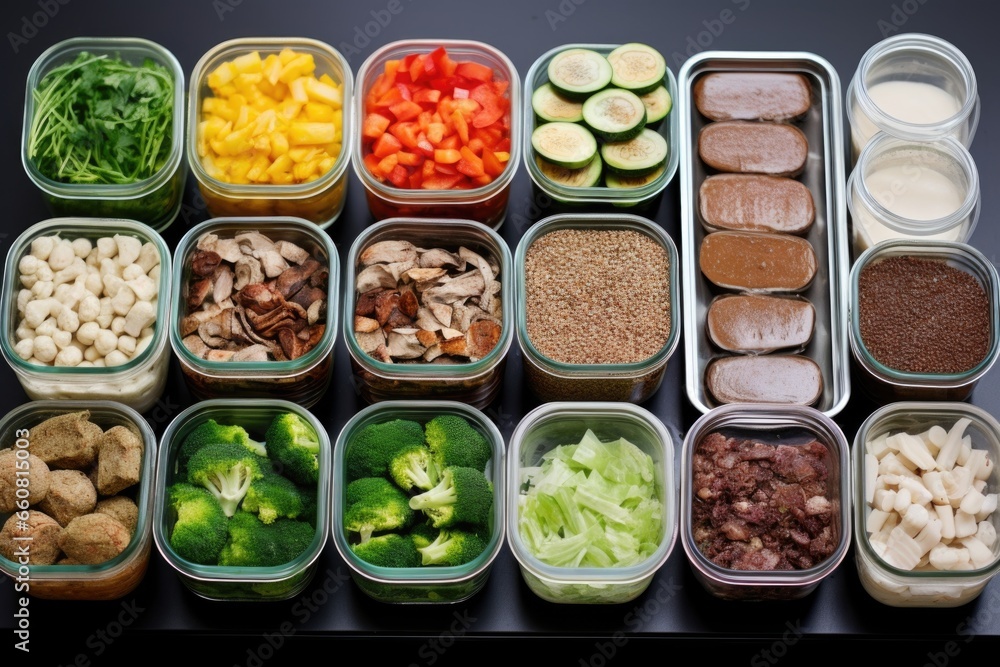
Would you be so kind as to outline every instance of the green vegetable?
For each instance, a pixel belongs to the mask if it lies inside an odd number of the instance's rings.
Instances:
[[[218,558],[218,565],[223,566],[250,567],[267,567],[281,565],[294,559],[308,548],[315,535],[315,529],[307,523],[289,519],[278,519],[269,524],[263,523],[255,514],[239,511],[229,519],[228,526],[229,537]]]
[[[413,522],[414,513],[410,506],[408,496],[390,481],[381,477],[369,477],[356,480],[348,484],[345,490],[345,509],[344,516],[345,528],[349,531],[359,533],[362,542],[367,541],[373,533],[406,528]]]
[[[624,438],[611,442],[601,442],[589,429],[578,444],[558,446],[545,454],[539,467],[526,469],[527,486],[519,497],[518,527],[526,546],[540,561],[559,567],[622,567],[644,562],[657,548],[662,538],[663,508],[659,499],[654,462],[650,456]]]
[[[267,452],[264,444],[252,440],[244,427],[237,425],[221,425],[213,419],[208,419],[200,424],[185,437],[178,452],[177,462],[180,470],[184,472],[192,455],[207,444],[222,443],[240,444],[258,456],[266,456]]]
[[[428,546],[435,541],[440,533],[440,531],[424,520],[415,524],[409,531],[409,535],[418,549]]]
[[[193,454],[188,463],[188,481],[192,484],[203,486],[218,499],[226,516],[233,516],[248,490],[252,481],[262,478],[264,473],[259,458],[241,445],[229,443],[213,443],[203,447]]]
[[[227,518],[218,500],[208,491],[202,487],[184,483],[177,483],[167,489],[167,506],[176,513],[177,518],[170,535],[170,544],[180,557],[197,564],[215,565],[227,539]]]
[[[421,555],[421,565],[457,566],[470,562],[480,555],[486,548],[486,544],[479,536],[474,533],[462,530],[442,530],[431,544],[417,549]]]
[[[32,93],[35,107],[27,141],[27,155],[41,174],[57,182],[83,184],[130,184],[150,178],[165,166],[172,149],[174,81],[168,69],[148,59],[140,65],[133,65],[117,57],[82,52],[73,61],[60,65],[46,74]]]
[[[384,535],[377,536],[360,543],[353,544],[351,548],[358,557],[373,565],[381,567],[418,567],[421,562],[421,556],[412,540],[396,533],[389,533]]]
[[[424,430],[420,424],[412,420],[396,419],[385,422],[368,424],[357,432],[351,440],[344,457],[347,475],[349,480],[387,475],[390,460],[400,451],[414,445],[424,445]]]
[[[489,440],[463,417],[456,415],[440,415],[428,421],[425,427],[426,441],[440,468],[449,466],[472,467],[483,473],[492,455],[492,449]]]
[[[275,463],[280,464],[280,472],[291,480],[300,484],[316,484],[319,476],[319,460],[320,440],[313,428],[305,419],[296,413],[287,412],[275,417],[265,432],[265,442],[269,456]]]
[[[272,523],[278,518],[298,518],[306,507],[304,494],[294,482],[272,471],[268,471],[258,480],[252,481],[241,505],[242,510],[257,514],[261,521],[266,524]]]
[[[415,488],[423,490],[428,490],[438,483],[438,468],[429,449],[424,445],[413,444],[400,450],[390,459],[388,468],[390,477],[403,489],[409,491]]]
[[[486,525],[491,515],[493,496],[492,485],[481,470],[468,467],[451,466],[443,469],[440,482],[433,488],[409,499],[409,505],[412,509],[423,511],[435,528],[445,528],[464,523],[479,526]]]

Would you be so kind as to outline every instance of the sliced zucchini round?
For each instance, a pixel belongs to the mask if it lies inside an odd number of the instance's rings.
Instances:
[[[605,56],[593,50],[581,48],[575,48],[563,51],[555,55],[549,63],[547,70],[549,81],[557,91],[574,99],[581,99],[604,88],[610,83],[613,74],[611,64]]]
[[[578,122],[583,121],[582,102],[570,99],[561,94],[549,83],[545,83],[534,91],[532,95],[532,107],[535,113],[542,121],[549,122],[561,121],[570,122]]]
[[[587,165],[597,154],[597,143],[593,134],[586,128],[578,124],[566,122],[553,122],[540,125],[532,133],[531,142],[536,153],[550,162],[569,169],[576,169]]]
[[[603,164],[599,156],[595,156],[587,165],[577,169],[568,169],[550,162],[536,155],[536,164],[543,175],[551,181],[560,185],[570,187],[594,187],[600,182]]]
[[[628,43],[614,49],[607,57],[613,72],[611,84],[618,87],[630,90],[638,95],[642,95],[651,91],[662,84],[666,73],[666,63],[664,57],[655,49],[645,44],[639,43]]]
[[[664,165],[668,155],[668,146],[664,137],[655,131],[645,128],[633,139],[623,142],[610,142],[602,145],[600,153],[608,171],[622,175],[632,177],[647,175]]]
[[[652,91],[640,97],[646,109],[647,118],[646,121],[647,126],[653,128],[671,112],[672,108],[672,99],[668,89],[662,85],[656,88]]]
[[[621,189],[629,189],[640,188],[657,180],[663,173],[666,167],[662,166],[653,171],[648,174],[639,176],[625,176],[613,173],[608,173],[605,179],[605,184],[608,188]]]
[[[590,96],[583,104],[582,110],[584,122],[601,140],[614,142],[626,141],[638,135],[646,124],[646,109],[641,99],[632,92],[617,88],[607,88]]]

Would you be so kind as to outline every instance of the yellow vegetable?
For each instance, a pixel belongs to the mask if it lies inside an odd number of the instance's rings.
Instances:
[[[241,55],[216,67],[206,78],[213,95],[202,100],[200,120],[197,125],[197,150],[209,175],[224,182],[236,184],[292,184],[315,180],[331,169],[342,150],[343,110],[343,85],[335,82],[328,74],[316,75],[316,64],[312,54],[283,49],[280,53],[264,56],[257,51]]]

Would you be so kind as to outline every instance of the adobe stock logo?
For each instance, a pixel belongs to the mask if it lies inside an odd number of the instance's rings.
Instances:
[[[62,6],[68,5],[71,0],[38,0],[37,5],[39,11],[22,16],[17,32],[11,31],[7,33],[7,38],[14,53],[15,54],[32,39],[38,35],[39,31],[48,25],[49,21],[56,17]]]

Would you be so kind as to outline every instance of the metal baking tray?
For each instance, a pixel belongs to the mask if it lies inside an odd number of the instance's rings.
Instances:
[[[717,406],[704,384],[706,366],[713,358],[729,355],[713,346],[706,332],[706,313],[711,300],[722,292],[702,276],[698,262],[698,251],[706,234],[698,210],[697,194],[702,181],[711,173],[698,156],[697,138],[701,128],[710,122],[695,109],[691,87],[700,76],[713,71],[749,71],[793,72],[805,75],[812,87],[812,106],[803,118],[795,122],[808,138],[809,150],[804,173],[797,178],[811,190],[817,217],[805,237],[813,245],[818,261],[817,275],[803,295],[817,308],[814,337],[802,353],[817,362],[823,375],[822,395],[814,407],[832,417],[846,405],[850,392],[850,370],[847,331],[847,286],[849,273],[841,82],[831,63],[814,54],[805,52],[706,51],[687,60],[678,75],[680,144],[688,150],[681,153],[681,212],[684,325],[687,394],[692,404],[705,413]]]

